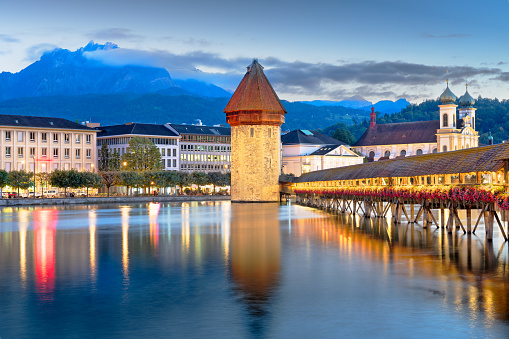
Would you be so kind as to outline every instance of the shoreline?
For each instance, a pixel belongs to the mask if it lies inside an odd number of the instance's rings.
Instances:
[[[139,202],[174,202],[197,201],[228,201],[232,198],[228,195],[215,195],[177,196],[169,195],[167,196],[132,196],[128,197],[124,196],[118,197],[85,197],[63,198],[41,198],[35,199],[31,198],[9,199],[0,199],[0,207],[21,206],[53,205],[90,204],[122,203]]]

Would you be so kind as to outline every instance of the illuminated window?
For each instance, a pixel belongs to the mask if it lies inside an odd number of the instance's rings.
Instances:
[[[71,134],[68,133],[64,134],[64,141],[65,143],[69,143],[70,141],[70,135]]]

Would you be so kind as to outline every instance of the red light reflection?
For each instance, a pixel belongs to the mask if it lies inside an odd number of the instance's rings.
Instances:
[[[35,228],[34,232],[35,236],[35,261],[36,283],[37,294],[48,294],[53,293],[55,281],[55,242],[56,226],[58,211],[56,210],[36,210],[34,213],[34,222]]]

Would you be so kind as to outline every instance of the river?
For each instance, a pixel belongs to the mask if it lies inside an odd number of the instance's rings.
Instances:
[[[334,214],[296,205],[262,204],[234,204],[225,201],[177,203],[5,208],[0,210],[0,335],[1,339],[26,337],[191,338],[201,337],[224,338],[421,338],[425,337],[470,338],[509,338],[509,246],[496,231],[494,242],[486,243],[482,235],[447,234],[444,230],[433,227],[425,229],[418,225],[394,225],[387,219],[365,219],[348,215]]]

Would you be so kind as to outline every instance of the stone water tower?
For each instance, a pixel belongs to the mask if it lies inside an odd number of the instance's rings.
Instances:
[[[280,142],[281,126],[285,120],[286,111],[274,90],[263,72],[263,68],[255,59],[252,64],[247,68],[247,72],[224,110],[226,114],[227,123],[231,125],[231,196],[232,202],[272,202],[279,201],[279,187],[281,140]]]

